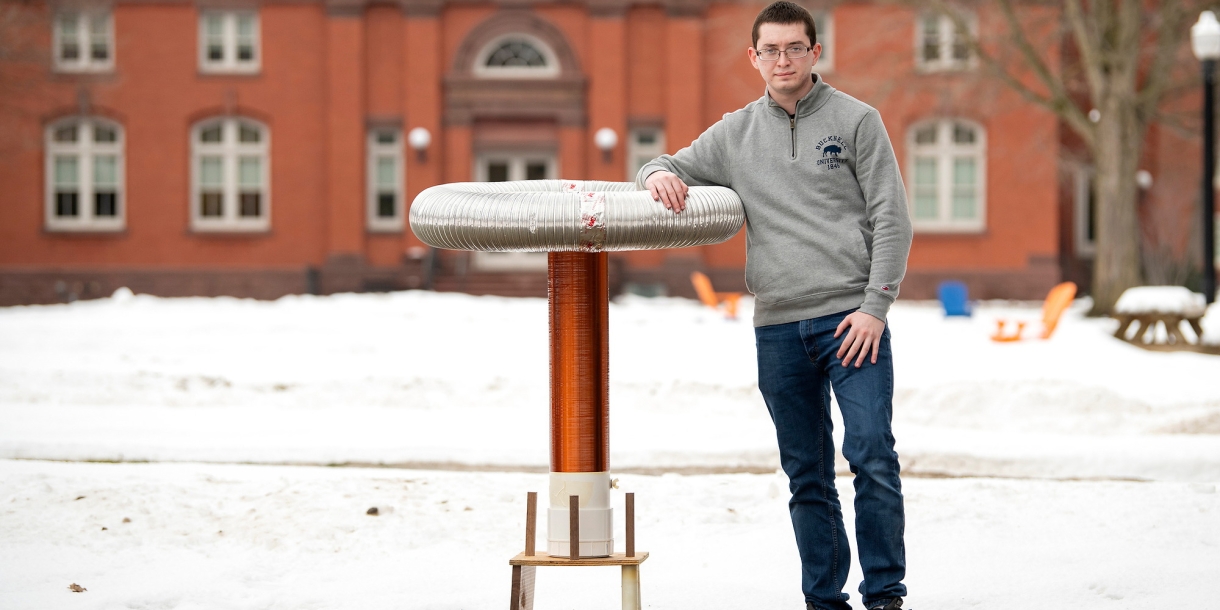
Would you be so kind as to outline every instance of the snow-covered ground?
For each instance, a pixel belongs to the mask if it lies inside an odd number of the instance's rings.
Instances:
[[[508,593],[508,559],[522,547],[525,491],[544,490],[548,448],[546,301],[409,292],[384,295],[302,296],[264,302],[230,299],[162,299],[139,295],[62,305],[0,309],[0,608],[385,608],[470,609],[503,606]],[[1037,321],[1037,304],[982,303],[972,319],[944,319],[935,303],[898,303],[890,318],[896,362],[895,424],[908,504],[909,608],[1166,608],[1190,606],[1220,571],[1220,356],[1145,351],[1113,339],[1114,321],[1083,318],[1083,302],[1069,310],[1052,340],[999,344],[988,339],[997,318]],[[757,391],[749,301],[739,322],[682,299],[625,298],[611,305],[611,466],[639,502],[639,547],[653,554],[641,571],[645,604],[652,608],[800,608],[799,577],[771,423]],[[538,610],[617,607],[617,577],[611,570],[539,570]],[[1214,307],[1204,321],[1205,337],[1220,342],[1220,315]],[[401,469],[324,468],[332,464],[395,465]],[[850,476],[842,476],[840,490],[850,499]],[[70,594],[72,581],[90,590]]]

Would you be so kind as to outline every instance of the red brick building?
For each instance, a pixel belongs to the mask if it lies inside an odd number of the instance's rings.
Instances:
[[[642,159],[678,150],[725,114],[762,95],[763,84],[746,59],[751,21],[763,4],[696,0],[532,2],[446,0],[141,0],[38,2],[7,2],[0,86],[0,304],[50,302],[107,295],[119,286],[160,295],[231,295],[270,298],[292,293],[422,288],[521,294],[546,292],[538,256],[430,252],[407,228],[407,204],[423,188],[451,181],[553,178],[628,181]],[[964,279],[975,297],[1037,298],[1061,278],[1085,279],[1088,271],[1088,162],[1072,163],[1057,119],[982,73],[946,20],[897,4],[810,1],[825,51],[816,69],[834,86],[880,109],[904,172],[916,233],[904,295],[928,299],[942,278]],[[615,253],[612,282],[621,289],[688,294],[690,270],[705,270],[722,289],[743,289],[744,235],[724,244],[687,250]],[[1159,130],[1150,135],[1146,204],[1197,199],[1198,141],[1189,134]],[[1181,252],[1191,206],[1177,205],[1156,228]],[[970,17],[981,33],[1002,28],[1000,17],[984,10]],[[612,129],[618,142],[603,152],[593,134]]]

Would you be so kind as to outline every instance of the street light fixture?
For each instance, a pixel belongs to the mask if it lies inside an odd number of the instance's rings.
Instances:
[[[1215,132],[1214,115],[1215,67],[1220,55],[1220,23],[1212,11],[1204,11],[1196,24],[1192,26],[1191,35],[1192,50],[1202,64],[1204,85],[1204,100],[1203,109],[1204,129],[1202,197],[1203,219],[1203,291],[1207,304],[1214,303],[1216,291],[1215,256]]]
[[[418,162],[426,162],[426,152],[432,141],[432,136],[428,129],[421,127],[415,127],[408,132],[408,142],[412,149],[416,150]]]
[[[596,132],[594,138],[595,145],[602,151],[604,164],[611,162],[611,154],[618,142],[618,134],[611,128],[607,127],[603,127]]]

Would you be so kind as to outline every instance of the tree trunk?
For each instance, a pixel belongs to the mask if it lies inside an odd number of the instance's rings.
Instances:
[[[1143,129],[1137,117],[1133,95],[1111,92],[1101,103],[1094,150],[1097,204],[1097,230],[1092,292],[1094,303],[1091,315],[1109,315],[1119,297],[1127,288],[1140,285],[1141,279],[1139,249],[1140,239],[1136,174],[1143,144]]]

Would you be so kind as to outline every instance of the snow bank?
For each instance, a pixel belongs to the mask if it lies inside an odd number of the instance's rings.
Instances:
[[[231,299],[162,299],[139,294],[63,305],[0,308],[0,458],[331,464],[356,463],[546,471],[549,445],[546,301],[413,292],[385,294],[287,297],[273,302]],[[1201,354],[1147,352],[1113,338],[1114,320],[1084,318],[1084,302],[1067,312],[1052,340],[999,344],[988,340],[996,318],[1037,320],[1038,304],[980,303],[973,319],[944,319],[935,303],[899,302],[889,316],[896,362],[895,428],[903,467],[915,474],[1220,481],[1220,358]],[[729,321],[692,300],[627,298],[611,304],[611,465],[617,472],[773,471],[778,464],[774,431],[757,389],[750,299],[743,300],[743,321]],[[1205,335],[1220,332],[1211,315],[1204,319]]]

